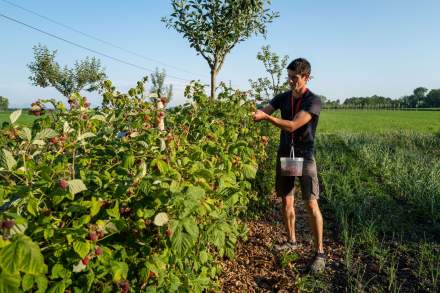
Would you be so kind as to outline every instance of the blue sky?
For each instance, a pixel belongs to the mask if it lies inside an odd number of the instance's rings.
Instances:
[[[315,92],[333,99],[343,99],[355,96],[380,95],[396,98],[410,94],[415,87],[440,88],[440,16],[440,0],[407,1],[403,0],[337,0],[331,1],[319,0],[274,0],[271,7],[280,13],[280,17],[268,26],[268,38],[254,37],[236,46],[228,57],[217,80],[230,81],[234,87],[249,89],[248,79],[264,76],[263,66],[255,58],[262,45],[270,45],[273,51],[291,58],[304,57],[311,62],[313,79],[309,86]],[[170,2],[161,0],[129,1],[87,1],[83,0],[69,1],[41,0],[37,1],[7,0],[84,32],[162,62],[185,69],[191,73],[164,66],[156,62],[140,58],[90,39],[12,6],[0,0],[0,13],[87,47],[147,68],[165,68],[168,74],[188,80],[201,78],[208,83],[209,69],[205,61],[189,47],[187,40],[173,30],[167,29],[160,19],[170,13]],[[8,97],[12,107],[25,107],[38,98],[51,98],[64,99],[55,89],[33,87],[28,79],[29,72],[26,66],[33,58],[32,46],[39,43],[46,45],[52,50],[58,50],[57,61],[61,64],[73,65],[74,61],[94,54],[0,17],[0,95]],[[150,72],[133,68],[98,55],[109,77],[119,89],[126,90]],[[185,101],[182,92],[185,81],[170,78],[166,80],[174,85],[175,95],[172,104],[180,104]],[[87,94],[95,105],[99,105],[100,97],[96,94]]]

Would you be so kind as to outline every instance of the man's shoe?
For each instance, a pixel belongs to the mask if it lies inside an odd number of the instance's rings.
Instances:
[[[325,262],[326,258],[324,253],[317,253],[314,258],[313,262],[310,267],[310,271],[313,273],[321,273],[324,271],[325,267]]]
[[[275,245],[274,248],[277,251],[293,251],[299,248],[300,246],[300,244],[296,243],[298,242],[288,241],[284,243],[279,245]]]

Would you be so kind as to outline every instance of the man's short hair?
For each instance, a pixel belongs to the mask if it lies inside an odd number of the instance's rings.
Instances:
[[[294,60],[287,66],[287,69],[294,71],[297,74],[310,76],[311,72],[311,66],[309,62],[306,59],[302,58],[298,58]]]

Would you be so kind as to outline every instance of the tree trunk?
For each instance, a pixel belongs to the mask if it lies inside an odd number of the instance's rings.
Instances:
[[[215,100],[216,98],[215,94],[216,84],[216,77],[217,73],[215,69],[216,68],[211,68],[211,94],[210,96],[211,100]]]

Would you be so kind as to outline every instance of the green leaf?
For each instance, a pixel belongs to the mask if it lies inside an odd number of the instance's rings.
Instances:
[[[52,279],[60,278],[65,279],[66,279],[70,278],[71,274],[71,272],[65,268],[64,268],[62,264],[57,263],[52,267],[51,278]]]
[[[196,186],[190,186],[187,190],[187,192],[186,192],[191,199],[195,201],[202,199],[205,194],[205,190],[200,187]]]
[[[79,179],[75,179],[73,180],[69,180],[68,183],[70,193],[71,193],[74,195],[80,192],[87,190],[87,188],[83,182],[83,181]]]
[[[48,281],[46,277],[42,275],[39,275],[34,277],[36,284],[37,282],[38,290],[37,289],[36,293],[42,293],[46,292],[47,287],[48,285]]]
[[[26,274],[25,275],[22,280],[22,286],[23,290],[27,291],[31,289],[33,287],[34,281],[34,277],[32,275]]]
[[[3,239],[3,237],[0,237],[0,249],[4,247],[5,247],[11,243],[11,241]]]
[[[107,214],[111,217],[118,219],[120,218],[119,205],[119,203],[120,202],[116,201],[114,207],[110,209],[106,209]]]
[[[54,137],[58,135],[58,133],[52,129],[48,128],[47,128],[45,129],[44,129],[38,133],[36,135],[34,139],[35,140],[45,140],[45,139]]]
[[[50,228],[46,228],[44,231],[44,238],[47,240],[51,239],[53,237],[54,233],[54,229]]]
[[[257,168],[252,165],[248,164],[242,164],[242,168],[243,174],[244,175],[246,179],[254,179],[256,177],[257,169]]]
[[[90,270],[87,275],[86,278],[87,276],[87,285],[86,289],[88,289],[85,291],[90,292],[91,290],[91,288],[93,284],[95,279],[95,275],[93,271],[91,270]]]
[[[186,253],[192,246],[192,240],[190,235],[184,232],[179,228],[172,232],[174,232],[174,233],[172,237],[172,248],[174,253],[179,256],[183,257]]]
[[[235,174],[229,173],[221,176],[219,180],[219,189],[221,190],[228,187],[234,187],[236,184],[236,179],[234,175]]]
[[[82,134],[78,136],[77,140],[80,141],[84,140],[85,139],[90,138],[95,136],[96,135],[90,132],[88,132],[83,134]]]
[[[3,149],[1,153],[0,151],[0,166],[7,169],[7,170],[11,171],[16,167],[17,163],[12,154],[12,153],[5,149]]]
[[[157,226],[162,226],[168,223],[169,219],[167,213],[161,212],[156,215],[154,219],[154,224]]]
[[[21,115],[22,114],[22,110],[20,109],[21,110],[17,110],[12,113],[11,112],[9,119],[10,117],[11,124],[14,124],[18,119]]]
[[[22,234],[16,234],[13,238],[11,244],[5,247],[0,250],[0,260],[1,258],[0,267],[10,274],[15,274],[19,272],[23,272],[31,274],[45,274],[47,271],[47,267],[45,263],[39,247],[36,243],[34,243],[30,237]]]
[[[232,207],[239,201],[240,197],[240,193],[236,192],[234,193],[225,201],[225,205],[229,207]]]
[[[138,209],[137,212],[136,211],[138,217],[141,218],[146,219],[152,217],[155,213],[156,212],[152,209]]]
[[[66,134],[70,133],[72,130],[72,129],[69,125],[67,121],[65,121],[63,125],[63,133]]]
[[[102,115],[95,115],[90,118],[92,120],[97,120],[99,121],[106,122],[106,120],[104,116]]]
[[[111,264],[111,268],[113,277],[113,281],[118,282],[127,278],[128,271],[128,267],[127,263],[123,262],[112,262]]]
[[[28,202],[26,207],[28,212],[34,216],[38,216],[37,215],[39,211],[39,203],[36,199],[31,197]]]
[[[225,235],[224,231],[220,230],[218,227],[214,227],[214,228],[209,235],[209,241],[217,247],[217,249],[221,250],[224,248],[225,242]]]
[[[0,292],[21,292],[21,290],[19,290],[20,284],[20,275],[19,273],[15,274],[9,274],[4,271],[0,273]]]
[[[160,173],[161,174],[165,174],[169,168],[168,164],[162,160],[160,159],[156,159],[156,166]]]
[[[200,261],[203,264],[207,262],[208,260],[208,253],[204,250],[202,251],[201,251],[199,255]]]
[[[9,217],[13,218],[15,220],[16,224],[27,224],[27,222],[26,218],[25,218],[21,216],[16,213],[9,212],[5,212],[5,216],[6,215]]]
[[[199,232],[198,226],[194,220],[195,219],[189,218],[185,218],[182,222],[182,224],[186,231],[187,232],[191,235],[194,240],[197,239]]]
[[[74,225],[75,229],[76,227],[80,227],[84,225],[89,223],[91,219],[91,216],[89,215],[83,215],[82,217],[75,221]]]
[[[213,175],[211,170],[205,168],[201,168],[203,169],[197,170],[194,174],[194,175],[199,176],[203,178],[209,182],[213,179]]]
[[[173,180],[171,183],[169,189],[170,187],[170,192],[172,193],[176,193],[180,191],[181,187],[180,189],[180,185],[178,181]]]
[[[64,293],[65,291],[65,287],[66,287],[64,282],[62,281],[56,283],[49,289],[48,293]]]
[[[27,223],[23,224],[17,224],[17,223],[11,228],[10,233],[11,235],[20,234],[24,234],[28,226]]]
[[[91,248],[91,246],[89,242],[80,241],[78,240],[79,241],[74,241],[73,246],[74,250],[82,259],[86,257],[89,252]]]
[[[26,127],[24,127],[20,133],[21,134],[19,134],[21,138],[30,142],[32,138],[32,134],[30,129]]]
[[[125,156],[124,156],[123,160],[123,164],[124,168],[128,169],[134,166],[135,160],[135,159],[134,155],[130,154]]]
[[[34,140],[33,139],[32,144],[40,146],[44,146],[46,144],[44,140]]]
[[[92,217],[98,214],[100,210],[101,206],[101,202],[94,197],[93,196],[91,203],[90,214]]]

